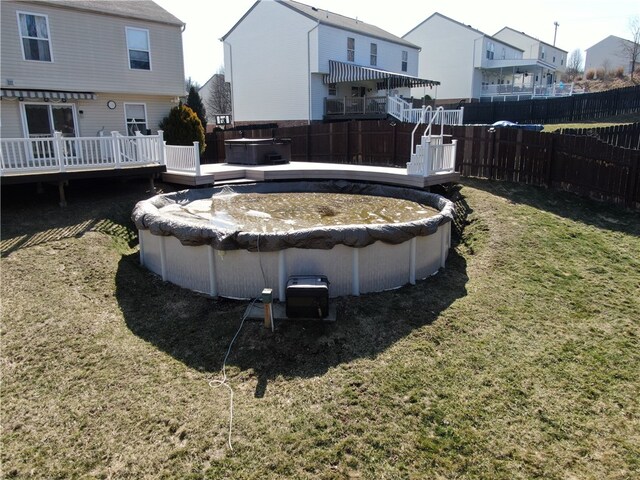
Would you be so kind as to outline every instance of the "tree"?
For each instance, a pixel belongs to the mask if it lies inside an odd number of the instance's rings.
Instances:
[[[622,41],[622,54],[628,59],[630,67],[630,73],[631,79],[635,82],[634,76],[636,68],[640,62],[640,17],[636,16],[629,19],[629,28],[631,35],[631,41]]]
[[[231,96],[231,89],[229,83],[225,82],[224,73],[224,69],[221,67],[216,74],[213,75],[209,82],[208,89],[205,96],[206,98],[206,107],[210,114],[228,114],[232,113]]]
[[[160,123],[159,128],[163,130],[167,144],[172,145],[184,145],[188,146],[192,145],[194,141],[200,142],[200,154],[204,152],[206,146],[204,129],[200,120],[194,111],[186,105],[180,105],[172,108],[168,116],[163,119]]]
[[[190,87],[194,87],[198,90],[201,88],[200,84],[194,80],[193,80],[190,76],[185,79],[185,92],[187,92],[192,88]]]
[[[583,55],[580,49],[574,49],[569,55],[567,59],[566,70],[566,74],[569,80],[573,80],[576,76],[583,72],[583,62],[584,60]]]
[[[206,118],[206,110],[201,98],[196,87],[193,84],[189,89],[187,98],[186,105],[194,111],[200,120],[202,125],[206,128],[207,121]]]

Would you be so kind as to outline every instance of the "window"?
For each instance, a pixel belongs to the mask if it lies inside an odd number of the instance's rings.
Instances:
[[[328,84],[328,95],[331,96],[336,96],[337,94],[337,84],[335,83],[332,83]]]
[[[495,47],[494,43],[490,42],[488,42],[486,52],[486,58],[489,59],[494,59],[494,55]]]
[[[539,58],[544,59],[545,57],[545,48],[543,45],[541,48],[541,57]]]
[[[402,51],[402,62],[401,69],[403,72],[407,72],[408,70],[408,51]]]
[[[554,64],[556,61],[556,56],[553,56],[552,61]]]
[[[562,56],[561,59],[560,64],[561,66],[564,65],[564,56]]]
[[[21,103],[24,114],[24,124],[29,138],[40,138],[53,136],[54,132],[61,132],[64,137],[76,137],[76,126],[74,106],[70,105],[60,104],[56,105],[36,103]]]
[[[347,41],[347,60],[352,62],[355,61],[355,39],[348,36]]]
[[[144,134],[147,130],[146,113],[146,108],[145,104],[126,104],[124,105],[126,120],[127,135],[132,136],[138,131]]]
[[[370,65],[375,66],[377,65],[377,44],[371,42],[370,47]]]
[[[128,27],[126,29],[127,44],[130,69],[151,70],[150,52],[149,43],[149,34],[148,30]]]
[[[52,61],[48,22],[47,16],[28,13],[18,12],[18,21],[24,60],[44,61],[48,62]]]

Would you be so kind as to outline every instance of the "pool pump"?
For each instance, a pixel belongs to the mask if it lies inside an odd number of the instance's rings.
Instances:
[[[329,312],[329,282],[326,276],[322,275],[300,275],[289,277],[286,288],[286,314],[288,318],[305,318],[322,319],[326,318]]]

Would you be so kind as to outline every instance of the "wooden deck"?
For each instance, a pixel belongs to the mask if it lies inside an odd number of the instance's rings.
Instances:
[[[200,168],[200,175],[196,177],[195,173],[168,171],[162,174],[163,181],[171,183],[193,187],[243,181],[259,182],[281,180],[341,180],[369,182],[417,188],[423,188],[440,184],[459,181],[461,175],[457,172],[437,174],[426,177],[415,175],[408,175],[406,168],[383,167],[377,166],[306,162],[291,162],[286,164],[274,165],[233,165],[224,163],[218,164],[203,164]]]

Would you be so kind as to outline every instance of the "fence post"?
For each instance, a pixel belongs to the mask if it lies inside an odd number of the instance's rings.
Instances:
[[[118,138],[119,132],[115,131],[112,131],[111,134],[112,140],[111,138],[112,143],[113,157],[115,168],[120,168],[120,151]]]
[[[488,144],[488,148],[486,161],[488,165],[488,173],[486,178],[491,179],[493,172],[493,159],[494,155],[495,143],[496,129],[490,129],[489,134],[490,138]]]
[[[450,167],[452,172],[455,172],[456,161],[457,155],[457,146],[458,140],[453,138],[452,143],[451,156],[450,163]]]
[[[640,172],[639,164],[640,162],[640,151],[636,150],[626,150],[626,151],[630,158],[629,174],[626,187],[625,206],[629,208],[633,207],[635,190],[638,188]]]
[[[55,158],[59,160],[59,169],[62,173],[65,171],[65,160],[63,154],[64,151],[62,143],[62,133],[58,131],[54,131],[53,143],[54,153]]]
[[[162,165],[166,165],[166,148],[163,136],[163,130],[158,130],[157,134],[158,136],[157,146],[158,152],[158,160],[161,166]]]
[[[200,159],[199,146],[199,142],[194,140],[193,144],[194,150],[193,149],[194,159],[196,177],[199,177],[201,173]]]
[[[464,123],[463,124],[464,111],[464,107],[461,106],[460,108],[460,112],[459,116],[458,125],[463,125]]]
[[[555,152],[554,150],[556,134],[554,133],[549,135],[550,139],[548,143],[546,159],[547,169],[547,176],[546,180],[547,188],[551,189],[553,180],[553,163]]]

